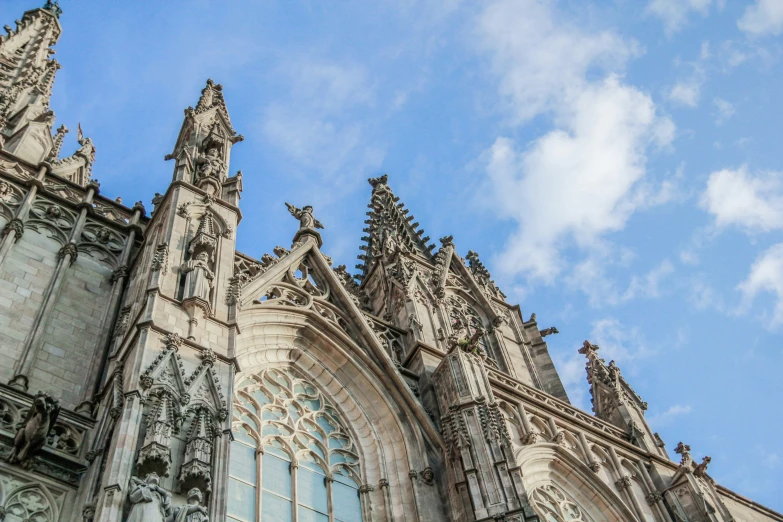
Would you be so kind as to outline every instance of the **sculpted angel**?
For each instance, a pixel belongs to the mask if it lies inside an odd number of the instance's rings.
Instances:
[[[313,217],[313,207],[308,205],[300,209],[286,202],[286,205],[291,215],[300,221],[300,229],[324,229],[323,224]]]

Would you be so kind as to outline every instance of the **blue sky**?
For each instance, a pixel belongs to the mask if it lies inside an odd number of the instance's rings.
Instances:
[[[525,316],[535,312],[542,327],[556,325],[561,333],[547,340],[573,403],[590,411],[583,362],[576,350],[586,338],[600,345],[606,360],[614,358],[649,406],[648,419],[672,450],[680,439],[691,445],[695,456],[712,455],[711,475],[723,485],[783,512],[783,378],[783,349],[783,159],[780,155],[783,3],[779,0],[538,1],[534,0],[341,2],[211,1],[63,2],[63,32],[56,57],[62,64],[52,102],[58,121],[75,130],[78,121],[97,146],[95,173],[105,194],[131,203],[165,190],[173,165],[162,160],[174,144],[185,106],[194,105],[207,77],[222,83],[234,125],[247,139],[233,150],[232,171],[242,169],[245,181],[237,248],[256,257],[290,241],[296,226],[282,203],[311,204],[326,227],[324,251],[350,267],[354,266],[370,191],[366,178],[387,172],[392,186],[433,239],[452,233],[460,254],[476,249],[512,302],[520,302]],[[29,0],[2,0],[0,19],[9,24],[36,3]],[[73,131],[63,152],[77,148]]]

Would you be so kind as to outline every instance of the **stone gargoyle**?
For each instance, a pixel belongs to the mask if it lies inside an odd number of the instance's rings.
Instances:
[[[58,401],[47,394],[38,391],[24,420],[21,424],[14,438],[12,450],[7,461],[12,464],[18,464],[25,468],[29,466],[31,457],[41,450],[46,443],[49,432],[55,425],[60,409]]]

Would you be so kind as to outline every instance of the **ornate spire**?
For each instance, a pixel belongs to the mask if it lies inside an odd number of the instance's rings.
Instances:
[[[21,20],[17,20],[15,30],[6,25],[6,36],[0,36],[0,146],[6,151],[32,163],[36,163],[47,157],[51,147],[51,127],[54,117],[48,106],[55,74],[60,65],[50,57],[55,51],[51,48],[58,40],[61,30],[57,17],[60,12],[56,2],[48,2],[44,7],[25,12]]]
[[[421,255],[429,261],[433,259],[432,251],[436,245],[428,245],[429,237],[424,237],[424,230],[418,228],[419,224],[395,195],[387,184],[388,174],[368,180],[373,189],[366,222],[367,226],[363,230],[367,235],[361,238],[366,243],[359,248],[365,252],[357,257],[363,262],[355,267],[361,270],[360,279],[367,275],[377,259],[381,258],[386,250],[393,247],[402,251]]]
[[[47,157],[47,160],[52,161],[58,161],[59,155],[65,136],[70,130],[63,124],[58,128],[54,137],[54,143],[52,148],[50,152]]]
[[[232,136],[237,136],[236,132],[232,126],[227,108],[222,91],[223,87],[219,84],[215,84],[212,79],[208,79],[205,88],[201,90],[201,95],[194,111],[195,114],[201,114],[215,107],[224,117],[229,130]],[[240,134],[237,141],[244,139]]]
[[[236,205],[241,191],[241,174],[228,178],[231,150],[234,144],[244,140],[243,136],[238,134],[233,127],[228,112],[223,94],[222,86],[208,79],[195,108],[189,106],[185,111],[185,117],[177,141],[171,154],[165,156],[165,160],[176,160],[174,181],[186,181],[202,189],[212,197],[221,199]]]

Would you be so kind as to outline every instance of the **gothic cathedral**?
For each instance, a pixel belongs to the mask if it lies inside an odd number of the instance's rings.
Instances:
[[[232,126],[221,86],[208,79],[195,107],[187,107],[179,136],[168,159],[173,167],[172,181],[147,210],[140,201],[131,207],[105,197],[91,174],[96,147],[78,128],[79,150],[63,158],[64,124],[57,127],[49,103],[58,63],[50,56],[61,32],[57,1],[26,12],[0,41],[0,522],[285,522],[411,522],[415,521],[614,522],[783,521],[782,516],[715,483],[708,473],[709,457],[694,463],[687,444],[677,443],[678,462],[670,461],[661,439],[645,421],[646,405],[612,361],[607,364],[589,340],[582,346],[593,403],[593,414],[571,407],[544,340],[553,332],[508,302],[475,251],[461,257],[451,235],[432,245],[384,176],[372,178],[358,274],[333,264],[319,232],[322,227],[312,206],[289,204],[292,242],[256,259],[235,250],[243,180],[229,169],[232,147],[243,139]]]

